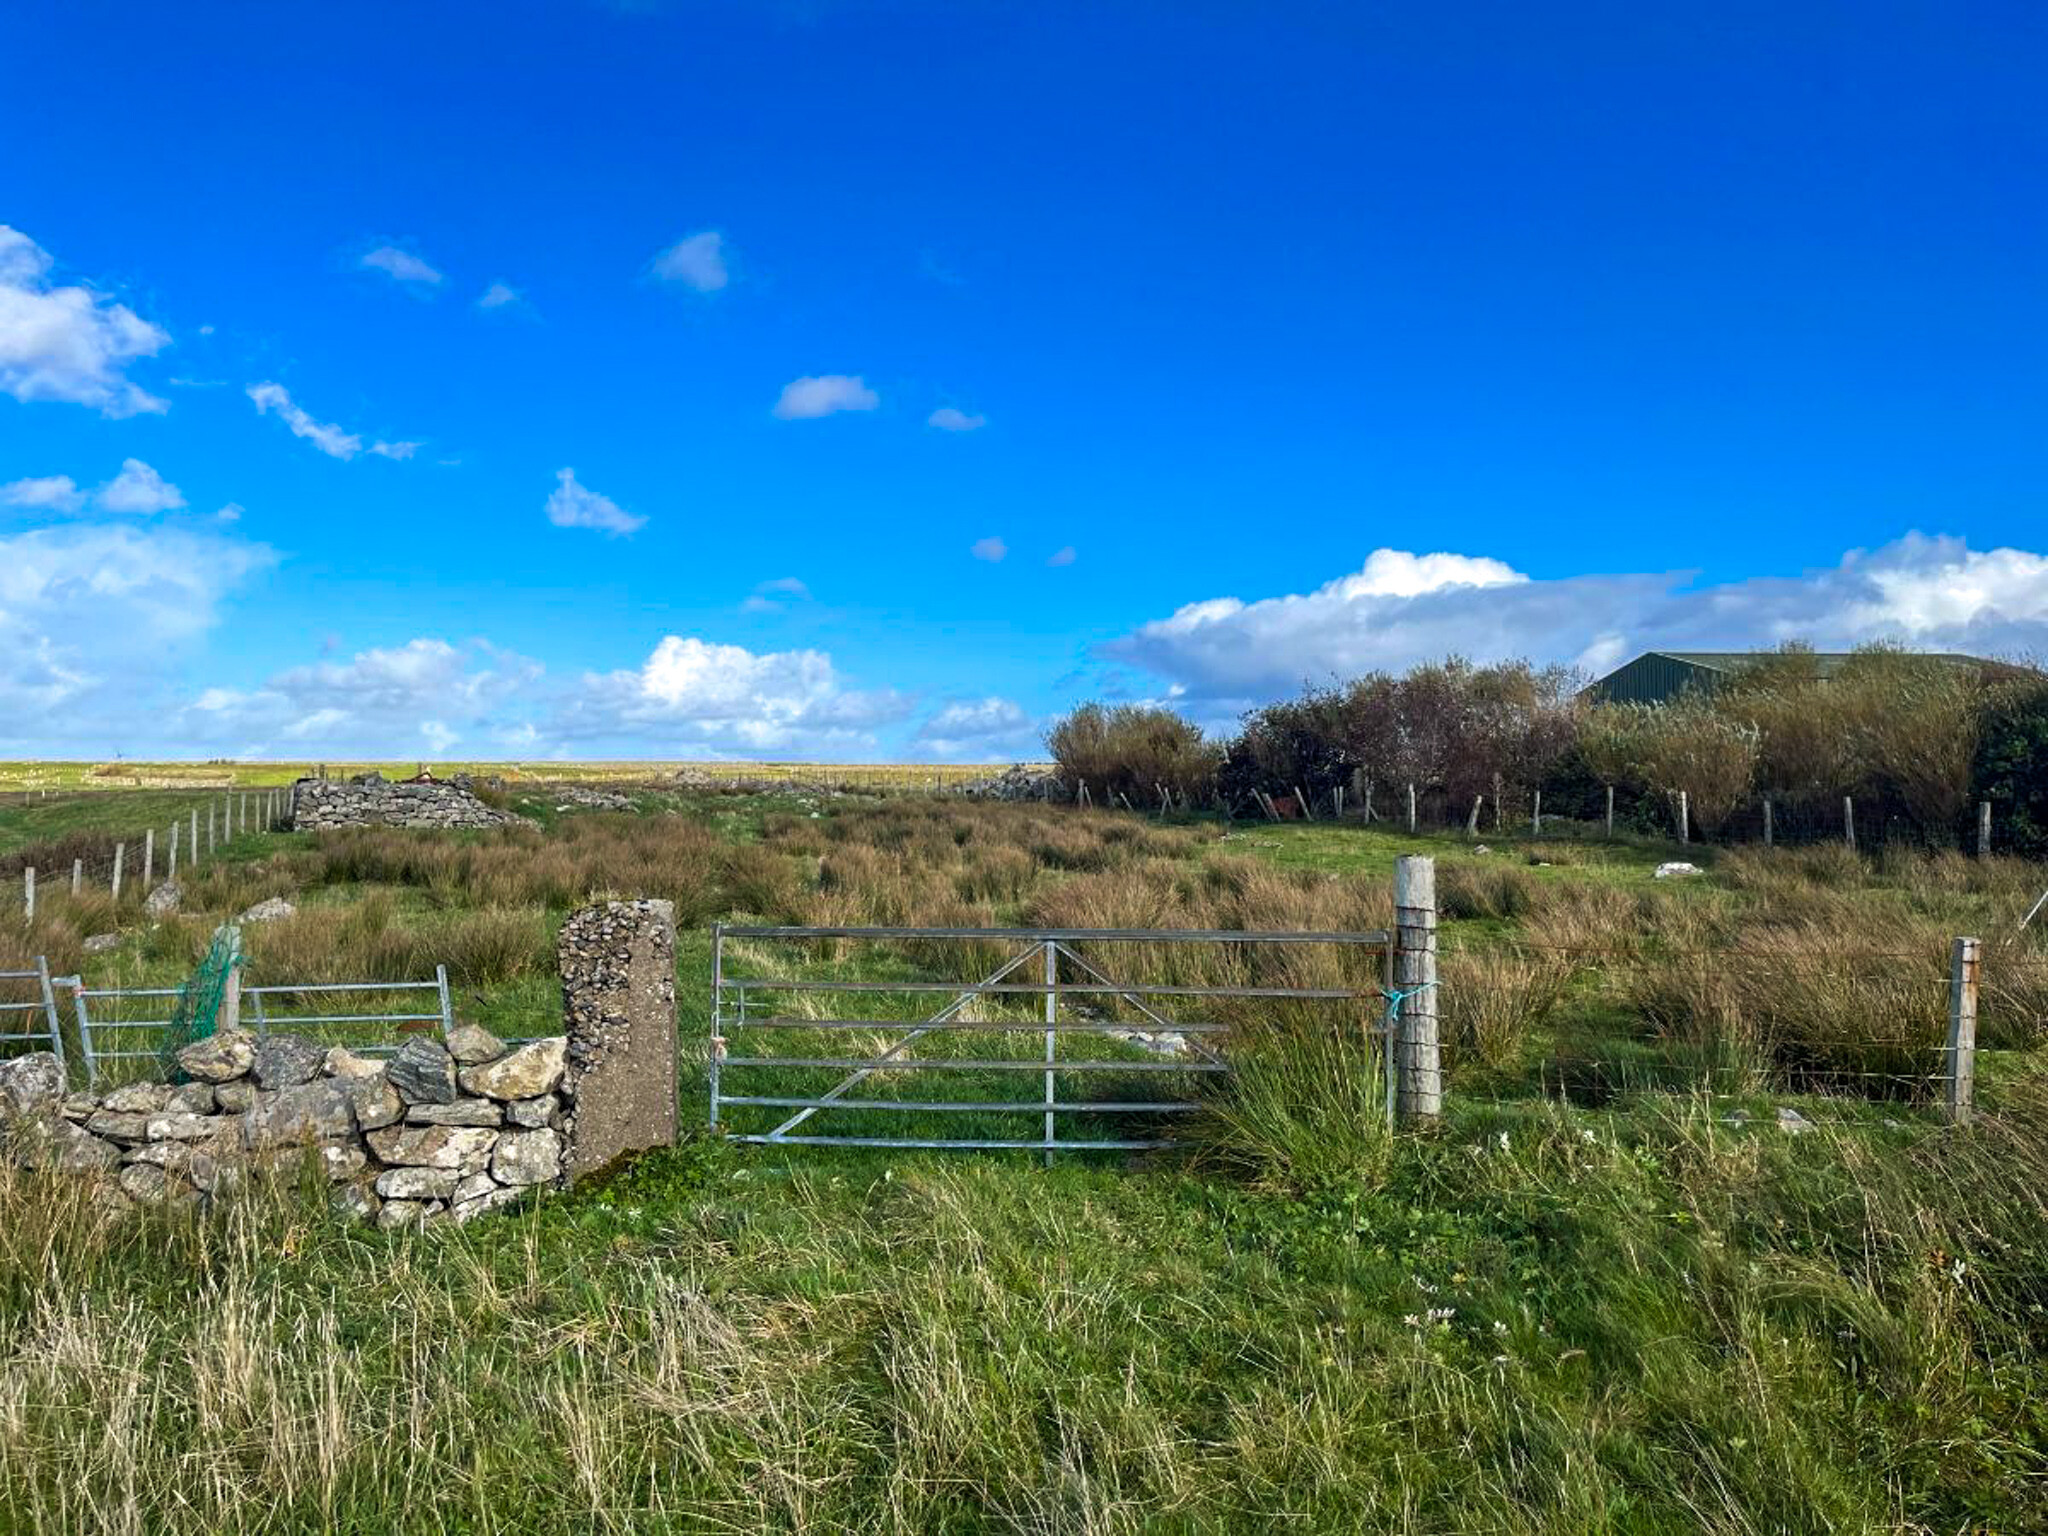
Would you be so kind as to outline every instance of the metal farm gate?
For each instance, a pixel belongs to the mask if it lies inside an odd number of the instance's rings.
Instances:
[[[1311,1002],[1364,1013],[1352,1024],[1370,1036],[1394,1106],[1387,1020],[1391,933],[744,926],[714,927],[711,1035],[708,1068],[710,1122],[743,1143],[914,1149],[999,1149],[1053,1152],[1141,1150],[1174,1145],[1162,1125],[1203,1107],[1190,1093],[1196,1077],[1229,1073],[1228,1022],[1176,1014],[1208,1000],[1260,1000],[1263,1006]],[[1240,955],[1273,945],[1379,950],[1371,982],[1333,986],[1167,984],[1121,979],[1114,961],[1091,959],[1082,948],[1141,946],[1160,958],[1207,945]],[[897,946],[870,960],[886,966],[907,946],[942,957],[992,945],[1008,956],[970,981],[930,980],[930,964],[903,965],[904,977],[854,980],[793,974],[741,975],[736,966],[783,942],[813,946],[830,941]],[[1088,1098],[1072,1084],[1110,1080],[1159,1084],[1172,1092]],[[942,1115],[962,1134],[898,1135],[896,1116]],[[942,1073],[939,1082],[969,1082],[969,1091],[922,1098],[909,1089]],[[880,1073],[905,1087],[851,1096]],[[1037,1090],[1028,1098],[995,1091],[1021,1075]],[[890,1002],[912,1008],[908,1017],[843,1017],[845,1013],[886,1013]],[[839,1135],[800,1130],[828,1112]],[[766,1045],[795,1036],[797,1048],[777,1055]],[[1085,1123],[1097,1117],[1127,1117],[1092,1132]],[[1129,1010],[1125,1021],[1106,1017],[1104,1006]],[[1034,1054],[1018,1059],[1019,1042],[1028,1042]],[[744,1074],[744,1091],[733,1092],[733,1075]]]

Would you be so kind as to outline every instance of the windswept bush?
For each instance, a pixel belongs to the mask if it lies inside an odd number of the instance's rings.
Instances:
[[[1082,704],[1053,727],[1045,740],[1069,791],[1085,783],[1098,804],[1107,804],[1113,791],[1139,804],[1157,804],[1161,785],[1190,800],[1207,801],[1213,791],[1220,752],[1203,738],[1200,728],[1168,709],[1154,706]]]

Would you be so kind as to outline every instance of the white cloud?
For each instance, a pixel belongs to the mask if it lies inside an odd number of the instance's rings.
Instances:
[[[1030,714],[1014,701],[997,695],[980,699],[951,703],[934,712],[919,728],[916,740],[923,751],[932,756],[986,760],[1010,758],[1035,750],[1039,744],[1039,729]]]
[[[264,547],[184,529],[130,524],[69,524],[0,538],[0,737],[17,751],[81,745],[90,751],[109,751],[150,732],[157,717],[155,691],[164,681],[164,670],[191,643],[215,627],[222,598],[274,558]]]
[[[993,563],[1002,561],[1008,553],[1008,548],[1004,540],[994,535],[977,540],[970,548],[970,553],[975,559]]]
[[[1743,649],[1802,639],[1828,649],[1896,638],[1918,648],[1995,654],[2048,650],[2048,557],[2016,549],[1972,551],[1961,540],[1909,535],[1874,552],[1851,551],[1837,566],[1790,578],[1764,577],[1701,587],[1683,573],[1588,575],[1535,580],[1494,559],[1378,550],[1359,571],[1309,593],[1245,602],[1231,596],[1192,603],[1101,648],[1102,654],[1171,680],[1197,699],[1260,700],[1292,693],[1305,681],[1344,677],[1455,653],[1481,660],[1523,656],[1603,671],[1646,649]]]
[[[403,750],[416,738],[424,735],[431,751],[442,752],[466,730],[487,725],[499,729],[513,728],[502,713],[528,702],[544,671],[538,663],[476,640],[459,646],[438,638],[420,637],[398,646],[364,649],[345,661],[325,661],[283,670],[253,690],[211,687],[196,695],[179,718],[186,739],[211,742],[259,737],[319,745],[328,750],[374,756]]]
[[[230,502],[223,505],[215,514],[217,520],[224,523],[231,523],[238,522],[243,516],[245,510],[238,502]]]
[[[487,310],[500,308],[521,302],[522,296],[517,290],[502,282],[494,282],[487,287],[476,302],[478,307]]]
[[[812,595],[806,583],[796,577],[783,577],[761,582],[740,605],[741,612],[751,614],[783,612],[789,600],[808,601]]]
[[[813,419],[844,411],[873,411],[880,403],[878,394],[867,386],[861,376],[825,375],[801,377],[785,385],[772,412],[777,418],[787,420]]]
[[[1072,545],[1063,547],[1047,558],[1046,565],[1054,567],[1064,567],[1074,564],[1077,558],[1077,551]]]
[[[113,418],[167,410],[169,405],[126,378],[124,368],[136,359],[153,356],[171,341],[168,333],[105,295],[82,285],[51,286],[52,258],[26,234],[0,224],[0,389],[22,402],[64,402],[85,405]]]
[[[729,280],[722,235],[714,231],[705,231],[686,237],[658,254],[651,263],[650,270],[655,277],[664,281],[677,282],[701,292],[714,292],[726,286]]]
[[[152,467],[137,458],[124,459],[120,473],[95,491],[93,501],[99,509],[113,513],[146,515],[185,507],[186,499],[176,486],[169,483]]]
[[[951,433],[961,433],[974,431],[986,425],[986,417],[979,414],[970,414],[950,406],[944,406],[933,411],[927,419],[928,426]]]
[[[545,509],[548,521],[558,527],[594,528],[614,537],[632,533],[645,525],[647,518],[629,513],[610,499],[579,484],[571,467],[558,471],[558,486],[548,497]]]
[[[814,650],[756,653],[742,647],[671,635],[664,637],[638,670],[587,675],[560,712],[554,733],[566,738],[609,738],[651,743],[668,752],[850,751],[871,748],[874,728],[903,719],[913,701],[891,690],[859,691],[847,688],[826,653]]]
[[[347,461],[366,449],[362,437],[333,424],[320,422],[295,403],[283,385],[267,381],[249,387],[246,392],[261,415],[275,412],[295,436],[308,440],[322,453]],[[387,442],[371,441],[367,451],[374,455],[401,460],[411,458],[422,444],[408,441]]]
[[[444,281],[442,273],[416,255],[394,246],[386,245],[372,250],[359,259],[360,268],[380,271],[402,284],[435,287]]]
[[[77,511],[83,504],[84,494],[69,475],[25,478],[0,486],[0,504],[16,507],[67,512]]]

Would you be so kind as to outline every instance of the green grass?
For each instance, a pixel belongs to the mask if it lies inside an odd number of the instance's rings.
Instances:
[[[2048,1088],[2022,996],[1988,1026],[2016,1031],[1986,1075],[1991,1109],[1971,1130],[1947,1130],[1923,1107],[1716,1080],[1631,1008],[1626,975],[1666,950],[1765,937],[1872,947],[1998,923],[2038,870],[1714,858],[1692,882],[1651,880],[1669,845],[1422,837],[1332,825],[1240,825],[1223,841],[1108,842],[1121,818],[1050,846],[1022,889],[973,909],[1007,922],[1063,892],[1193,890],[1243,856],[1286,878],[1255,893],[1313,916],[1383,887],[1398,852],[1432,851],[1460,912],[1443,923],[1445,956],[1513,958],[1546,935],[1642,949],[1575,969],[1557,1007],[1521,1024],[1498,1060],[1456,1059],[1446,1122],[1428,1133],[1387,1135],[1348,1038],[1302,1023],[1246,1045],[1248,1070],[1179,1153],[1130,1155],[930,1154],[736,1146],[700,1131],[606,1179],[460,1230],[379,1235],[329,1217],[317,1193],[261,1190],[230,1210],[112,1220],[68,1184],[0,1172],[0,1531],[1485,1531],[1489,1533],[2048,1529]],[[569,897],[514,909],[512,939],[490,932],[455,868],[333,838],[242,840],[196,882],[188,919],[131,934],[107,965],[127,975],[174,972],[215,918],[276,887],[309,908],[299,929],[251,934],[258,964],[336,967],[468,953],[456,1011],[504,1034],[530,1034],[559,1016],[548,946]],[[674,817],[750,854],[713,880],[709,910],[782,921],[812,915],[829,826],[873,804],[795,792],[774,797],[646,794],[635,827],[651,848]],[[861,836],[907,860],[911,893],[950,891],[974,825],[1010,826],[1000,813],[883,808]],[[678,937],[684,1122],[702,1124],[711,945],[694,921]],[[959,974],[930,955],[852,949],[749,959],[751,968],[872,979]],[[592,879],[617,880],[600,822],[546,802],[535,860],[588,856]],[[960,1072],[906,1093],[1008,1097],[1022,1076]],[[1033,1053],[1043,1036],[948,1036],[943,1049]],[[844,1036],[791,1030],[776,1048],[840,1054]],[[833,1131],[901,1130],[901,1117],[840,1114]],[[1781,1105],[1816,1122],[1799,1136],[1776,1129]],[[907,1020],[918,997],[862,998]],[[787,1069],[782,1081],[822,1087],[838,1074]],[[999,1133],[1010,1117],[964,1116],[951,1124]],[[485,833],[445,839],[458,852],[507,841]],[[2005,975],[2048,955],[2009,947]],[[832,900],[897,898],[877,883]]]

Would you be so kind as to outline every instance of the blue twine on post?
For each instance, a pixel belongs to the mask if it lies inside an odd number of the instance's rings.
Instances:
[[[1390,1040],[1396,1034],[1398,1027],[1399,1009],[1404,1002],[1423,991],[1437,986],[1438,982],[1431,980],[1405,990],[1382,988],[1381,995],[1387,999],[1388,1005],[1385,1028]]]

